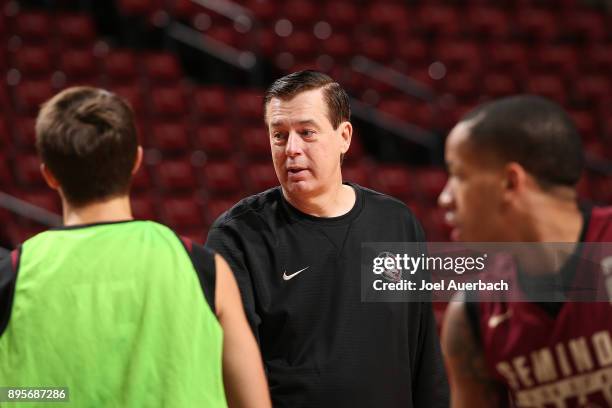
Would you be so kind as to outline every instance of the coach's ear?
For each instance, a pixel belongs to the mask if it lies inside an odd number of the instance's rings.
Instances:
[[[348,151],[351,143],[353,130],[352,125],[349,121],[344,121],[339,126],[340,135],[342,139],[341,153],[344,154]]]
[[[51,189],[55,190],[59,190],[60,185],[56,178],[46,166],[43,162],[40,166],[40,170],[43,177],[46,183]]]
[[[136,157],[132,171],[132,176],[135,175],[140,168],[142,163],[143,155],[143,151],[142,146],[138,146],[137,151]]]

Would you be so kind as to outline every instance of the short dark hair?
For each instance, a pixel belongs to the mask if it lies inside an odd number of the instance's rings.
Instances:
[[[128,193],[132,171],[137,155],[138,141],[131,108],[123,99],[107,91],[90,87],[72,87],[61,92],[42,105],[36,121],[36,146],[42,161],[58,181],[67,201],[74,206],[81,206],[97,201]]]
[[[328,117],[334,129],[337,129],[341,122],[350,121],[350,107],[349,98],[345,90],[336,82],[332,78],[325,74],[314,70],[305,70],[292,73],[276,80],[267,90],[264,97],[264,119],[266,114],[266,109],[268,104],[272,98],[278,98],[284,100],[292,99],[296,95],[305,91],[323,88],[324,96],[327,105]]]
[[[554,186],[575,186],[579,181],[584,165],[584,157],[580,135],[568,114],[557,104],[542,97],[531,95],[519,95],[504,98],[481,105],[464,116],[461,121],[473,121],[470,131],[470,140],[477,148],[491,152],[500,159],[507,162],[512,161],[519,163],[533,176],[543,188]]]

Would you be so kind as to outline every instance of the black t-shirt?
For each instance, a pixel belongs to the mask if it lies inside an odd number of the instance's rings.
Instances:
[[[230,264],[240,287],[247,316],[260,345],[275,407],[448,407],[448,392],[431,305],[427,303],[361,303],[360,251],[362,242],[403,242],[424,241],[424,234],[417,220],[403,203],[382,194],[351,184],[356,193],[356,204],[347,214],[331,218],[312,217],[295,209],[285,200],[279,187],[246,198],[218,218],[209,232],[207,245],[220,253]]]

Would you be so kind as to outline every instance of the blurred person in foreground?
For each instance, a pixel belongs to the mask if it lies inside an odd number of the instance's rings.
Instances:
[[[327,75],[313,71],[300,71],[279,79],[272,84],[264,96],[264,119],[268,130],[273,164],[281,185],[242,200],[216,220],[209,232],[207,244],[226,258],[237,278],[250,324],[259,342],[275,407],[447,407],[448,392],[431,303],[365,303],[361,301],[360,253],[363,242],[412,242],[425,240],[421,226],[405,205],[396,199],[342,180],[341,163],[350,146],[352,134],[349,99],[345,91]]]
[[[218,407],[270,407],[270,402],[260,355],[244,314],[238,289],[230,269],[219,255],[175,234],[172,230],[155,222],[134,220],[130,209],[129,188],[132,177],[141,164],[142,149],[138,144],[132,111],[120,97],[103,90],[86,87],[66,89],[43,105],[36,122],[37,148],[42,161],[41,170],[48,185],[59,193],[62,201],[64,226],[33,236],[0,262],[0,386],[19,387],[68,387],[70,404],[81,407],[135,406]]]
[[[513,242],[572,243],[576,256],[583,242],[612,242],[612,208],[578,206],[576,187],[582,172],[584,160],[580,137],[568,115],[556,104],[540,97],[526,95],[507,98],[485,104],[468,113],[451,131],[446,142],[445,154],[450,176],[447,184],[439,198],[439,204],[445,209],[453,240],[469,242]],[[527,407],[612,407],[612,302],[515,302],[497,301],[478,302],[477,295],[464,293],[447,309],[442,336],[443,350],[449,372],[452,407],[464,408],[516,406]],[[570,288],[577,269],[569,255],[560,269],[550,271],[551,282],[564,282],[565,288]],[[535,277],[518,271],[516,275],[521,291],[527,294],[524,283]],[[605,257],[596,268],[605,269]]]

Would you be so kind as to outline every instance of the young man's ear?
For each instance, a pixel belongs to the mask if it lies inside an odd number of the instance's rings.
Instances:
[[[47,185],[52,189],[57,191],[60,187],[59,183],[55,177],[44,163],[43,162],[40,166],[40,170],[43,177]]]
[[[523,167],[519,164],[515,162],[511,162],[506,165],[504,173],[504,196],[509,197],[522,192],[526,189],[530,179],[527,173]]]
[[[133,177],[133,175],[135,175],[140,168],[142,163],[143,155],[143,150],[141,146],[138,146],[135,160],[133,168],[131,173]]]

